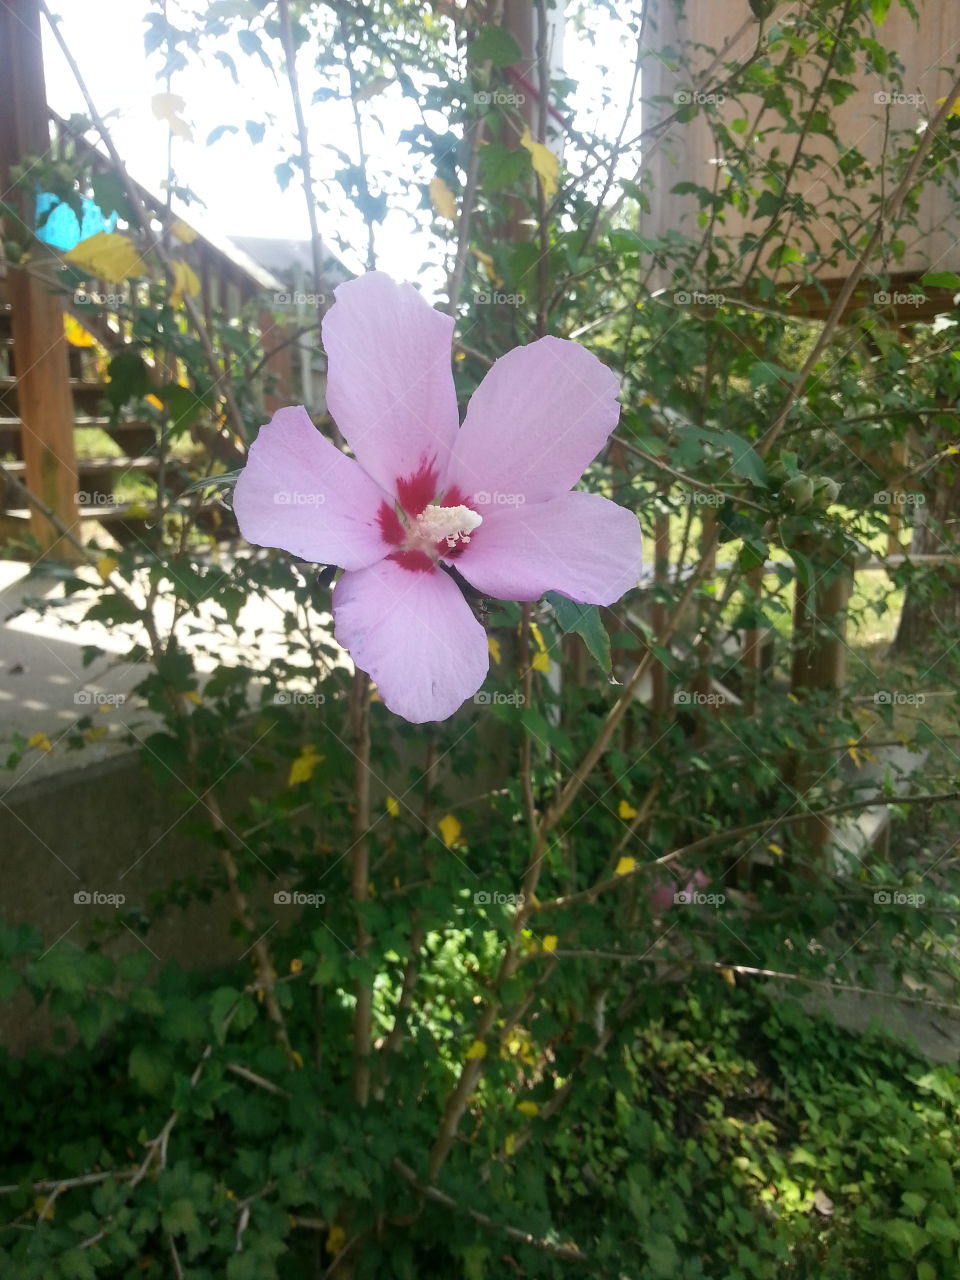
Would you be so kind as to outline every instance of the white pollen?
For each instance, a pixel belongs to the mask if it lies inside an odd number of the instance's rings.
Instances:
[[[449,548],[455,548],[458,540],[469,542],[469,534],[481,525],[483,519],[478,513],[463,505],[445,507],[430,504],[416,519],[416,533],[419,539],[426,543],[445,541]]]

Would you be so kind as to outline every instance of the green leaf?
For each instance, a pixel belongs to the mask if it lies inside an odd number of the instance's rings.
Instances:
[[[500,26],[484,25],[469,48],[470,61],[476,65],[489,61],[498,68],[510,66],[519,63],[523,56],[521,48],[514,36]]]
[[[580,604],[564,597],[555,592],[548,592],[545,598],[552,608],[558,624],[563,632],[580,634],[591,654],[606,674],[610,674],[612,667],[611,653],[609,636],[604,627],[597,606]]]
[[[891,0],[870,0],[870,11],[872,19],[877,26],[882,25],[886,18],[891,4]]]
[[[927,287],[960,290],[960,275],[947,271],[927,272],[921,279],[921,285]]]
[[[161,1219],[164,1229],[172,1235],[183,1234],[193,1234],[199,1232],[200,1224],[193,1203],[188,1199],[182,1197],[173,1201],[162,1213]]]
[[[138,1044],[132,1049],[129,1057],[128,1068],[131,1079],[147,1093],[153,1096],[158,1096],[165,1090],[170,1078],[170,1070],[168,1062],[159,1055],[155,1047],[151,1049],[143,1044]]]

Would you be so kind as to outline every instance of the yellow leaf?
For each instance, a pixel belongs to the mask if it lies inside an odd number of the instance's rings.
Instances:
[[[96,565],[97,570],[102,582],[106,583],[111,575],[119,567],[119,561],[115,558],[108,555],[104,555],[97,560]]]
[[[52,1220],[55,1215],[55,1202],[48,1203],[51,1199],[50,1195],[44,1195],[35,1197],[34,1204],[34,1211],[40,1218],[41,1214],[45,1220]]]
[[[290,1054],[295,1065],[302,1070],[304,1065],[303,1056],[297,1051],[291,1049]]]
[[[326,1240],[326,1248],[329,1254],[336,1256],[343,1250],[347,1237],[344,1228],[338,1225],[335,1225],[331,1227]]]
[[[177,220],[170,227],[171,232],[181,243],[189,245],[197,238],[197,232],[185,222],[181,220]]]
[[[501,648],[499,642],[496,638],[491,636],[487,639],[488,652],[495,663],[500,664],[502,660]]]
[[[513,1134],[508,1134],[504,1144],[504,1151],[506,1155],[511,1156],[514,1154],[516,1143],[516,1136]]]
[[[200,282],[196,274],[188,264],[181,260],[173,260],[171,264],[174,278],[170,290],[170,303],[175,306],[182,302],[185,294],[195,298],[200,292]]]
[[[542,949],[546,952],[552,952],[556,950],[558,939],[557,935],[546,935],[542,941]]]
[[[537,624],[531,623],[529,629],[532,636],[540,652],[547,653],[547,647],[544,641],[541,630]]]
[[[468,1049],[465,1055],[466,1060],[476,1060],[483,1059],[486,1055],[487,1049],[485,1043],[479,1040],[475,1040]]]
[[[551,666],[551,661],[549,657],[546,653],[538,653],[532,658],[531,666],[533,670],[543,673],[549,673]]]
[[[30,736],[27,742],[27,747],[35,747],[40,749],[47,753],[52,752],[52,744],[47,734],[43,732],[38,732]]]
[[[127,508],[127,515],[133,518],[139,518],[144,519],[150,517],[151,513],[151,509],[144,503],[131,503]]]
[[[633,872],[636,868],[637,864],[634,858],[627,856],[622,856],[619,860],[615,869],[615,875],[625,875]]]
[[[767,846],[768,851],[777,856],[783,856],[783,849],[777,843],[772,843]]]
[[[494,259],[491,255],[479,250],[473,249],[474,255],[482,265],[489,280],[498,286],[503,283],[502,278],[497,274]]]
[[[953,103],[948,113],[948,116],[956,116],[960,117],[960,98],[958,98]],[[937,99],[936,104],[939,108],[946,102],[946,96]]]
[[[293,958],[290,963],[290,973],[298,973],[302,971],[303,967],[302,959],[298,958]]]
[[[131,240],[118,233],[100,232],[82,241],[63,255],[64,261],[107,281],[118,282],[128,278],[145,274],[145,266]]]
[[[539,1107],[537,1103],[529,1100],[525,1100],[518,1103],[516,1109],[523,1114],[529,1116],[536,1116],[539,1112]]]
[[[429,190],[432,207],[439,217],[452,221],[456,221],[456,203],[454,195],[441,177],[436,176],[430,181]]]
[[[316,749],[311,743],[302,748],[301,755],[291,763],[288,779],[288,788],[310,780],[317,765],[324,758],[316,754]]]
[[[735,975],[732,969],[724,967],[720,971],[725,982],[732,986],[736,985]]]
[[[145,401],[159,412],[163,411],[165,406],[159,398],[151,393],[144,397]]]
[[[184,100],[180,95],[169,93],[158,93],[153,96],[151,100],[152,111],[156,119],[166,122],[174,136],[182,138],[192,143],[193,139],[192,129],[181,116],[186,104]]]
[[[455,816],[449,814],[440,820],[438,827],[439,832],[443,840],[445,845],[448,849],[452,847],[459,837],[462,830],[462,825]]]
[[[558,186],[559,163],[557,158],[544,144],[533,141],[529,126],[525,126],[520,141],[522,146],[530,153],[534,170],[541,184],[545,199],[551,199]]]
[[[391,817],[396,818],[399,816],[399,805],[397,801],[392,795],[388,795],[385,802],[388,813]]]
[[[625,820],[629,820],[635,817],[638,811],[625,800],[620,800],[618,807],[618,814],[621,819]]]
[[[370,690],[370,702],[380,702],[382,701],[377,690],[375,685],[371,685]]]
[[[63,318],[64,324],[64,335],[68,344],[80,348],[89,348],[94,346],[96,341],[92,334],[70,314],[65,313]]]
[[[858,748],[858,740],[853,738],[847,739],[847,752],[853,762],[855,768],[860,768],[861,764],[861,754]]]
[[[197,706],[202,705],[202,697],[196,690],[188,690],[183,692],[184,699]]]

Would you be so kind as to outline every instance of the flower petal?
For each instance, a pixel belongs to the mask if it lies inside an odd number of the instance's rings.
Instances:
[[[499,599],[531,601],[552,590],[580,603],[610,605],[637,583],[641,566],[641,532],[634,513],[598,495],[571,491],[542,504],[490,509],[470,543],[456,559],[457,569],[478,591]]]
[[[249,451],[247,464],[241,473],[234,491],[233,504],[242,536],[255,545],[280,548],[307,560],[357,570],[381,559],[392,550],[383,537],[377,516],[385,495],[356,462],[334,447],[314,426],[303,406],[278,410],[268,424],[263,426]]]
[[[600,450],[619,419],[618,380],[591,352],[573,342],[546,336],[525,347],[518,347],[497,360],[473,395],[453,451],[448,478],[465,495],[472,495],[479,510],[515,496],[529,503],[541,503],[570,489]]]
[[[414,723],[446,719],[479,688],[489,668],[486,635],[453,579],[439,569],[411,570],[389,558],[366,569],[345,574],[333,590],[333,606],[336,641],[349,651],[356,665],[376,682],[380,698],[391,711]]]
[[[400,496],[398,482],[412,483],[418,494],[429,490],[422,505],[431,499],[444,481],[450,452],[459,422],[451,365],[452,318],[433,309],[411,284],[397,284],[386,274],[374,271],[337,287],[335,304],[322,320],[322,337],[328,357],[327,405],[360,464],[391,495]]]

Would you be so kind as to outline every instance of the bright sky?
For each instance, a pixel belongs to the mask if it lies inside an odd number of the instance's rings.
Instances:
[[[174,139],[174,164],[178,180],[195,191],[208,207],[193,213],[198,226],[221,234],[305,238],[309,235],[304,195],[296,177],[283,193],[274,176],[274,166],[290,152],[293,123],[288,88],[257,61],[242,54],[233,35],[223,46],[236,62],[242,81],[236,86],[225,67],[192,65],[176,74],[171,89],[186,101],[185,116],[193,130],[194,142]],[[60,0],[52,6],[61,18],[64,36],[133,176],[157,192],[167,173],[167,126],[153,117],[150,99],[166,87],[155,79],[159,56],[146,61],[143,51],[144,14],[152,7],[145,0]],[[575,32],[568,22],[563,43],[563,72],[581,82],[577,103],[577,127],[590,129],[602,117],[605,133],[615,134],[621,123],[634,54],[623,27],[598,7],[588,33]],[[398,278],[416,278],[424,261],[442,261],[442,251],[419,215],[394,205],[377,234],[378,265]],[[397,133],[417,122],[415,107],[390,88],[363,107],[369,174],[376,191],[379,175],[395,172],[398,161]],[[356,154],[351,104],[333,101],[307,107],[317,177],[330,173],[341,164],[323,144],[329,141],[352,155]],[[57,46],[44,32],[48,100],[59,113],[85,111],[81,95]],[[339,232],[347,247],[331,246],[352,270],[363,269],[366,239],[361,223],[348,213],[320,213],[321,233]],[[299,63],[302,96],[308,105],[315,85],[308,58]],[[264,141],[254,146],[243,129],[245,120],[268,124]],[[208,134],[220,124],[235,124],[240,130],[206,146]],[[170,20],[176,20],[176,0],[169,0]]]

